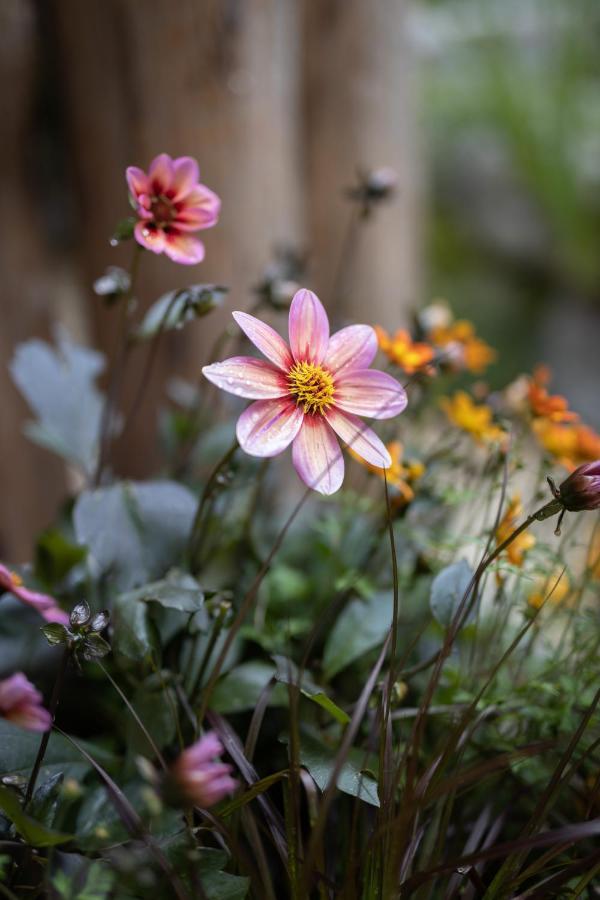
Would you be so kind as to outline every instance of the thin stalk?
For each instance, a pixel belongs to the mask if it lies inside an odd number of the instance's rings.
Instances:
[[[132,716],[145,737],[163,770],[167,771],[167,766],[165,760],[143,722],[141,720],[135,709],[115,680],[112,677],[100,660],[96,660],[97,664],[123,701]]]
[[[200,558],[204,535],[203,528],[207,505],[212,498],[219,475],[233,457],[239,445],[237,439],[227,451],[214,468],[210,475],[200,498],[191,531],[188,550],[192,571],[196,573]]]
[[[141,246],[135,243],[130,270],[130,288],[120,301],[121,313],[118,345],[111,368],[109,384],[101,418],[99,438],[99,452],[97,466],[93,481],[94,486],[98,487],[101,483],[103,472],[111,441],[111,434],[112,422],[127,358],[130,348],[128,326],[130,312],[129,307],[135,291],[141,257]]]
[[[30,776],[25,793],[24,800],[24,810],[31,800],[45,755],[50,737],[51,727],[43,734],[38,751]],[[49,711],[53,725],[55,716],[59,701],[69,660],[72,652],[70,647],[66,647],[63,652],[56,677],[48,711]]]

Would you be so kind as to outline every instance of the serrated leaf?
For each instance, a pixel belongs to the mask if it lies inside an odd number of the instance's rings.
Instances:
[[[105,367],[104,357],[96,351],[74,344],[63,330],[57,334],[57,349],[36,338],[19,345],[10,364],[10,369],[13,380],[38,418],[26,426],[26,432],[31,439],[54,452],[83,471],[86,475],[91,476],[96,466],[99,447],[99,432],[104,401],[94,382]]]
[[[157,603],[165,608],[193,614],[199,612],[204,606],[204,594],[199,584],[191,575],[174,569],[165,579],[145,585],[133,591],[129,592],[128,596],[139,601]]]
[[[435,619],[444,627],[448,627],[453,619],[473,577],[473,572],[466,560],[461,560],[442,569],[434,578],[431,586],[430,607]],[[472,612],[467,621],[473,617]]]
[[[139,340],[146,340],[152,338],[160,331],[165,331],[183,328],[185,324],[212,311],[220,306],[228,289],[222,286],[210,284],[197,284],[178,290],[169,292],[158,299],[150,308],[135,333],[135,337]]]
[[[52,829],[53,826],[61,788],[64,780],[64,774],[61,772],[57,772],[39,785],[32,798],[28,811],[35,820]]]
[[[393,613],[393,598],[391,593],[377,593],[366,599],[358,598],[350,601],[338,617],[333,628],[328,635],[323,654],[323,665],[325,678],[329,680],[351,663],[366,653],[382,644],[392,625]]]

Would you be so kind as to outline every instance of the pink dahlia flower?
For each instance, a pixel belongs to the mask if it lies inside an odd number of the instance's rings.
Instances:
[[[60,609],[55,599],[50,596],[30,590],[23,586],[22,579],[0,563],[0,591],[10,592],[22,602],[36,609],[47,622],[57,622],[68,626],[69,616],[64,611]]]
[[[177,787],[184,801],[203,808],[211,807],[236,789],[237,783],[231,776],[232,766],[215,760],[223,753],[223,746],[214,732],[209,732],[180,754],[172,768],[171,773]]]
[[[145,248],[157,254],[164,253],[175,262],[185,264],[195,264],[201,262],[205,254],[204,244],[191,233],[216,225],[220,209],[220,198],[207,187],[199,182],[199,171],[197,162],[192,157],[181,157],[173,160],[168,154],[160,154],[152,162],[147,173],[136,167],[127,167],[126,176],[133,204],[140,221],[135,225],[134,233],[136,241]]]
[[[33,731],[46,731],[51,727],[52,721],[51,715],[42,705],[42,696],[24,674],[19,672],[0,682],[0,716],[23,728]]]
[[[289,311],[289,346],[270,326],[243,312],[234,312],[233,316],[244,332],[270,362],[248,357],[236,357],[203,368],[204,375],[220,388],[243,397],[257,399],[240,416],[237,426],[237,438],[242,448],[250,455],[268,457],[277,455],[291,443],[293,463],[303,483],[324,494],[332,494],[342,485],[344,474],[344,463],[337,437],[374,467],[387,468],[391,465],[390,455],[379,437],[357,417],[362,416],[384,419],[396,416],[406,408],[407,398],[403,387],[390,375],[369,368],[377,351],[377,336],[369,325],[354,325],[344,328],[330,337],[327,314],[317,296],[304,288],[295,294]]]

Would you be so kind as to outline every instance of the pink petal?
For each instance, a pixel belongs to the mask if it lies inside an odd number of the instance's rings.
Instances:
[[[190,235],[173,231],[168,231],[165,236],[165,245],[164,250],[167,256],[172,260],[177,263],[188,265],[193,265],[199,263],[204,259],[205,253],[205,248],[203,243]]]
[[[208,732],[198,740],[181,754],[180,759],[184,759],[186,764],[197,765],[208,762],[223,753],[223,747],[217,735],[213,732]]]
[[[406,408],[407,398],[404,388],[392,377],[384,372],[368,369],[350,369],[336,379],[335,396],[335,405],[346,412],[353,413],[363,416],[384,419],[396,416]]]
[[[58,623],[68,625],[69,623],[69,616],[57,606],[53,606],[39,611],[43,618],[48,622]]]
[[[181,202],[188,208],[199,208],[211,214],[215,217],[215,221],[219,214],[221,206],[221,201],[218,195],[203,184],[198,184],[189,192]]]
[[[303,410],[287,398],[260,400],[250,405],[239,418],[236,431],[238,440],[243,450],[250,455],[261,457],[272,457],[284,451],[295,437],[301,427],[304,416]]]
[[[382,468],[388,468],[391,464],[391,458],[385,446],[373,430],[364,424],[360,419],[353,415],[341,411],[336,408],[332,408],[326,414],[327,421],[342,440],[369,463]]]
[[[235,357],[203,367],[202,371],[206,378],[218,387],[235,395],[247,398],[258,399],[280,398],[289,394],[288,387],[283,372],[265,361],[249,357]]]
[[[290,306],[289,319],[289,336],[292,353],[296,361],[306,361],[319,364],[323,361],[327,350],[329,339],[329,322],[324,308],[317,296],[312,291],[301,289],[295,295]]]
[[[35,688],[22,672],[18,672],[0,682],[0,710],[6,711],[25,700],[41,702],[42,696]]]
[[[135,224],[134,233],[135,239],[141,245],[152,252],[159,254],[163,252],[165,248],[165,237],[164,232],[151,225],[144,221],[141,221]]]
[[[370,366],[377,352],[378,344],[374,329],[367,325],[353,325],[342,329],[334,334],[330,339],[324,362],[325,367],[334,374],[353,368],[365,369]]]
[[[144,171],[137,167],[131,166],[126,169],[126,178],[131,195],[138,200],[140,196],[148,193],[149,187],[148,177]]]
[[[177,213],[174,223],[178,230],[187,231],[194,231],[211,227],[215,225],[218,220],[218,211],[208,207],[204,208],[195,206],[190,208],[185,207]]]
[[[231,314],[237,323],[252,343],[273,363],[279,368],[287,373],[292,366],[294,361],[291,352],[284,340],[272,327],[251,315],[240,311],[236,311]]]
[[[152,193],[157,194],[165,194],[171,189],[173,177],[173,163],[171,157],[164,153],[157,156],[152,162],[149,168],[148,174],[148,178],[151,185]]]
[[[190,157],[181,157],[174,160],[172,166],[172,176],[171,189],[173,192],[173,199],[177,200],[188,194],[199,180],[199,171],[197,161]]]
[[[48,730],[51,726],[52,722],[52,718],[49,712],[42,707],[25,705],[25,706],[16,708],[6,717],[13,723],[27,730],[43,732]]]
[[[342,453],[336,437],[324,417],[306,415],[302,426],[294,440],[292,448],[292,457],[294,466],[299,476],[307,486],[326,495],[332,494],[340,488],[344,477],[344,462]]]

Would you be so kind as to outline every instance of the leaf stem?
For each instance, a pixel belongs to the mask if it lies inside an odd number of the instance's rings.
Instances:
[[[24,802],[24,808],[25,810],[31,800],[45,755],[50,737],[51,727],[49,727],[47,731],[43,734],[35,761],[30,776],[25,793]],[[65,647],[59,666],[49,706],[49,711],[53,725],[69,660],[72,652],[70,647]]]

